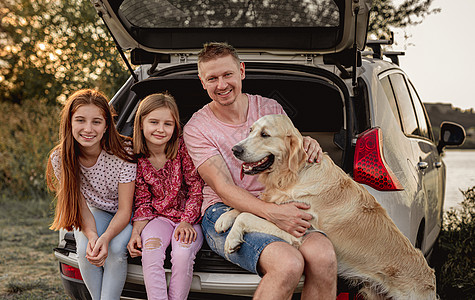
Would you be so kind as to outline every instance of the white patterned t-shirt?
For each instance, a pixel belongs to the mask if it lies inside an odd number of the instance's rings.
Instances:
[[[99,209],[113,213],[117,212],[118,208],[118,191],[119,183],[126,183],[134,181],[136,177],[136,164],[125,161],[114,155],[109,154],[104,150],[102,150],[95,164],[91,167],[85,167],[81,165],[80,180],[81,180],[80,189],[82,194],[86,200],[88,205]],[[60,181],[61,163],[59,152],[57,149],[51,155],[51,160],[55,175]]]

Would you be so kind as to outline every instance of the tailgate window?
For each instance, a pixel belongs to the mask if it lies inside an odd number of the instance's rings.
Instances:
[[[121,15],[134,26],[142,28],[236,28],[289,27],[338,27],[340,22],[340,13],[338,7],[333,0],[264,0],[260,1],[240,0],[227,1],[217,0],[180,0],[176,1],[156,0],[124,0],[119,9]]]

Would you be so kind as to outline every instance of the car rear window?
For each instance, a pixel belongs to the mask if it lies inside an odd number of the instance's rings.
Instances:
[[[260,1],[238,0],[227,1],[217,0],[180,0],[176,1],[156,0],[124,0],[120,6],[119,14],[134,26],[142,28],[235,28],[290,27],[338,27],[340,22],[340,10],[333,0],[264,0]]]

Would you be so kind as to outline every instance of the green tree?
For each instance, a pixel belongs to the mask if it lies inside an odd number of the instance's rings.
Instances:
[[[89,87],[97,87],[111,97],[125,81],[129,75],[115,47],[113,41],[89,0],[2,0],[0,6],[0,101],[21,103],[27,98],[54,104],[58,99],[63,100],[74,90]],[[431,8],[433,0],[404,0],[398,7],[390,0],[374,0],[369,29],[377,38],[387,38],[392,29],[418,24],[428,15],[441,10]]]
[[[393,0],[373,0],[368,31],[377,38],[388,39],[390,36],[390,32],[395,28],[399,28],[403,29],[409,26],[420,24],[426,16],[440,12],[440,8],[431,8],[433,0],[403,0],[400,5],[395,5]]]
[[[20,103],[27,99],[33,99],[53,104],[58,100],[63,100],[72,92],[80,88],[97,87],[110,96],[125,82],[128,74],[118,54],[112,39],[94,10],[92,3],[88,0],[5,0],[0,3],[0,101],[6,101]]]

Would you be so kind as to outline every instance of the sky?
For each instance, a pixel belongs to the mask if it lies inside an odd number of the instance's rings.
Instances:
[[[405,56],[400,56],[400,65],[407,74],[415,86],[423,102],[434,103],[450,103],[455,107],[466,109],[475,108],[475,0],[434,0],[432,8],[441,8],[442,12],[427,16],[421,24],[410,27],[405,30],[410,37],[405,41],[403,31],[395,31],[395,44],[392,49],[405,51]]]

